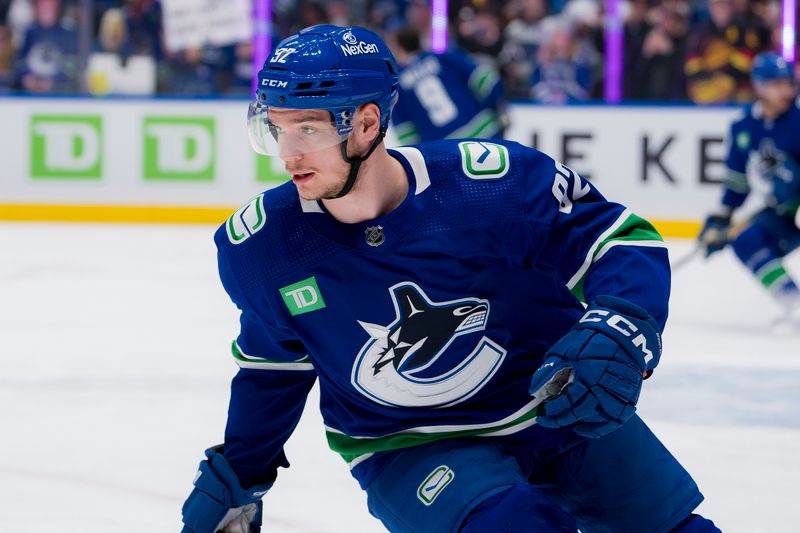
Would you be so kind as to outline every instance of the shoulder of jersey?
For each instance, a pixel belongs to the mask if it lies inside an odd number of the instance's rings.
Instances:
[[[269,234],[275,234],[278,229],[275,225],[283,225],[287,223],[291,213],[299,212],[299,199],[294,185],[290,182],[256,195],[234,211],[215,233],[215,240],[219,248],[231,246],[246,247],[256,240],[264,238]]]
[[[424,156],[433,176],[447,175],[486,183],[508,179],[518,175],[523,167],[531,164],[542,153],[513,141],[501,140],[465,139],[449,139],[426,143],[417,146]],[[441,165],[445,168],[433,168]]]

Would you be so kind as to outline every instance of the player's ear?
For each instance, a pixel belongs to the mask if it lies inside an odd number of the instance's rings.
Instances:
[[[377,134],[380,127],[380,109],[375,103],[368,103],[360,106],[358,114],[360,120],[357,120],[355,124],[355,129],[366,138],[371,139]]]

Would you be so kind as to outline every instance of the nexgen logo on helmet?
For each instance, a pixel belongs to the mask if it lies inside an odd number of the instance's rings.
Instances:
[[[353,55],[363,54],[370,53],[378,53],[378,49],[377,45],[373,44],[369,44],[364,42],[358,42],[357,44],[347,45],[339,45],[344,54],[348,56]]]

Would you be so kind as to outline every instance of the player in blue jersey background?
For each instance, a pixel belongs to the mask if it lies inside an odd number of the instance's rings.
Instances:
[[[406,27],[395,32],[395,53],[399,68],[399,99],[393,111],[391,119],[400,145],[449,138],[472,138],[501,139],[507,118],[504,113],[502,81],[496,69],[486,64],[476,64],[463,50],[451,49],[439,54],[421,49],[420,36],[416,28]]]
[[[800,245],[800,230],[794,221],[800,201],[800,102],[797,98],[797,86],[792,67],[777,52],[759,54],[754,60],[752,78],[758,100],[746,109],[743,117],[732,124],[729,137],[730,148],[726,163],[727,171],[721,205],[706,220],[699,239],[709,256],[730,244],[739,259],[782,306],[790,310],[800,306],[800,290],[783,265],[783,258]],[[747,172],[751,166],[768,192],[766,206],[745,223],[745,228],[735,236],[730,234],[731,221],[734,211],[743,205],[751,190]]]
[[[319,382],[321,410],[330,449],[339,454],[367,495],[368,510],[393,532],[577,532],[717,532],[712,522],[692,512],[703,499],[694,481],[634,412],[644,379],[652,374],[661,357],[661,334],[667,318],[670,281],[666,247],[651,225],[621,205],[609,201],[575,172],[544,154],[514,142],[474,139],[446,140],[388,150],[382,141],[399,92],[398,69],[386,44],[370,29],[324,25],[310,27],[279,43],[259,73],[257,97],[248,111],[249,136],[256,151],[281,157],[293,181],[251,198],[215,233],[221,282],[241,312],[239,334],[231,348],[240,369],[233,380],[224,443],[207,449],[183,511],[184,533],[260,531],[264,496],[288,462],[283,447],[299,421],[310,387]]]

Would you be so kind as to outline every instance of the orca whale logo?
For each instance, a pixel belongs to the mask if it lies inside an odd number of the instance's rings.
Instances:
[[[432,376],[426,370],[436,363],[457,337],[485,330],[490,308],[488,299],[466,298],[442,302],[432,302],[418,285],[412,282],[402,282],[390,288],[389,292],[395,309],[396,319],[388,326],[358,321],[371,337],[360,350],[353,367],[351,381],[355,388],[378,404],[400,407],[442,407],[458,403],[472,396],[490,380],[505,358],[506,350],[484,336],[478,340],[471,352],[455,358],[449,367]]]

